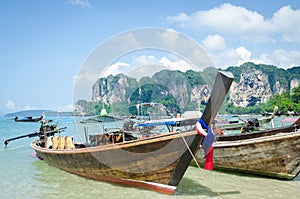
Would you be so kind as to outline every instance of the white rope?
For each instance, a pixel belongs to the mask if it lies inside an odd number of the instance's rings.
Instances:
[[[180,131],[180,130],[175,131],[178,132],[181,136],[186,146],[190,153],[193,158],[193,160],[194,160],[196,164],[199,169],[202,169],[198,163],[195,156],[194,155],[191,150],[189,146],[184,137]],[[220,191],[216,191],[216,192],[220,198],[224,199],[224,197],[218,192]]]
[[[181,136],[187,148],[190,153],[198,168],[201,169],[201,168],[196,159],[196,158],[192,152],[189,146],[184,137],[180,131],[180,130],[175,131],[178,132]]]

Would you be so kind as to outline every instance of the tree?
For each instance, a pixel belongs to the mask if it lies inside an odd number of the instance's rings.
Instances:
[[[299,103],[300,101],[300,86],[299,86],[295,88],[294,87],[292,94],[291,93],[291,98],[294,103]]]

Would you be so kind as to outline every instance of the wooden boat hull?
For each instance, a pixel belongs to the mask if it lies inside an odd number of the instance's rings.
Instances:
[[[213,128],[218,128],[226,130],[241,130],[241,132],[246,125],[247,125],[247,121],[238,121],[230,122],[226,121],[224,122],[215,120],[213,124]],[[274,117],[273,114],[272,116],[258,119],[259,127],[263,127],[267,125],[271,122]],[[194,127],[194,124],[200,119],[198,118],[183,118],[181,122],[182,127],[183,126],[192,124]]]
[[[40,146],[38,140],[32,142],[31,147],[35,150],[39,157],[43,159],[49,164],[66,171],[90,178],[151,189],[162,193],[173,194],[177,186],[181,180],[193,157],[198,149],[203,137],[193,131],[180,132],[179,131],[158,135],[153,137],[126,141],[125,131],[123,133],[123,142],[114,143],[101,146],[102,138],[99,146],[82,148],[66,149],[50,149]],[[206,125],[210,126],[221,106],[233,80],[233,76],[231,73],[222,71],[217,73],[211,94],[201,119]],[[46,141],[43,142],[48,146]]]
[[[14,118],[15,122],[37,122],[41,121],[43,117],[41,116],[42,117],[35,118],[31,117],[27,117],[19,119],[20,118],[16,117]]]
[[[192,159],[192,156],[184,141],[184,139],[194,155],[201,141],[202,137],[194,132],[187,132],[182,134],[176,133],[171,133],[141,140],[136,140],[93,147],[69,149],[57,150],[59,149],[49,149],[40,147],[37,140],[31,143],[31,147],[36,151],[37,155],[50,165],[81,176],[98,180],[107,181],[137,187],[145,188],[168,194],[173,194],[177,186],[182,178]]]
[[[214,127],[219,128],[221,128],[225,130],[241,130],[241,132],[246,125],[247,125],[247,121],[242,122],[241,120],[240,122],[234,123],[216,123],[214,126]],[[267,125],[272,121],[273,117],[268,117],[266,118],[262,118],[258,119],[259,125],[259,127],[262,127]]]
[[[300,171],[300,130],[293,132],[297,126],[290,126],[285,128],[279,128],[272,130],[257,132],[251,136],[251,133],[220,137],[214,144],[214,169],[219,170],[232,171],[237,172],[253,174],[275,178],[282,179],[286,179],[290,180],[296,177]],[[197,161],[201,164],[204,162],[202,150],[199,150],[196,157]]]

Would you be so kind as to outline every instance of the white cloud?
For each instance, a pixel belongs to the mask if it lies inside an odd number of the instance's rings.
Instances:
[[[298,36],[300,33],[299,23],[300,19],[300,10],[294,10],[289,6],[285,6],[274,13],[272,19],[265,19],[263,15],[255,11],[248,10],[247,8],[226,3],[218,7],[212,9],[199,11],[190,15],[183,13],[181,13],[176,16],[171,16],[167,17],[168,22],[178,24],[183,27],[194,28],[200,30],[209,29],[218,32],[219,34],[223,34],[234,37],[236,39],[257,42],[276,41],[278,36],[282,41],[295,42],[300,42],[300,37]]]
[[[241,63],[245,63],[244,62],[250,61],[251,57],[251,52],[244,47],[239,47],[236,49],[235,50],[237,54],[237,55],[242,59],[238,61]]]
[[[181,38],[180,34],[176,31],[172,29],[167,29],[161,36],[161,42],[168,45],[174,45],[177,41],[178,43],[179,38],[180,40]]]
[[[69,3],[75,6],[79,6],[83,8],[88,8],[88,9],[92,8],[92,6],[89,1],[90,0],[69,0]]]
[[[193,68],[189,63],[182,59],[180,59],[176,61],[169,60],[168,58],[164,57],[162,57],[159,61],[162,65],[166,66],[169,70],[177,70],[182,71],[184,72],[188,70],[192,70]]]
[[[252,62],[256,64],[265,64],[274,65],[285,69],[297,66],[299,66],[300,54],[300,52],[291,50],[289,51],[281,49],[274,50],[273,52],[269,53],[264,53],[260,55],[257,57],[253,57],[252,52],[244,46],[240,46],[240,47],[233,49],[228,49],[220,53],[210,53],[210,56],[216,65],[218,67],[222,68],[226,68],[229,66],[238,66],[246,62]]]
[[[8,100],[6,103],[6,108],[9,110],[15,110],[16,108],[15,104],[12,100]]]
[[[159,59],[154,56],[150,56],[142,55],[143,56],[134,57],[133,61],[132,59],[132,64],[129,64],[137,67],[145,65],[160,65],[164,68],[171,70],[176,70],[185,71],[194,68],[188,62],[178,57],[174,57],[174,60],[169,59],[169,58],[164,56],[160,58]]]
[[[159,60],[152,55],[140,55],[142,56],[137,56],[133,57],[131,64],[132,65],[137,66],[144,65],[155,64],[159,64]]]
[[[6,103],[5,108],[9,111],[14,111],[29,110],[34,110],[38,108],[28,105],[23,106],[25,107],[16,106],[15,102],[11,100],[8,100]]]
[[[278,49],[268,55],[266,54],[261,56],[260,59],[261,60],[266,62],[268,59],[270,63],[271,63],[282,68],[290,68],[295,66],[299,66],[300,54],[300,52],[298,51],[291,50],[289,51],[281,49]],[[270,61],[271,60],[273,61]]]
[[[126,73],[127,69],[128,71],[129,65],[129,64],[122,62],[116,62],[116,63],[109,66],[105,69],[104,70],[101,74],[101,77],[106,77],[110,75],[116,75],[122,73]]]
[[[225,69],[226,68],[229,66],[238,66],[246,62],[252,62],[257,64],[262,63],[260,59],[256,59],[252,58],[252,54],[250,50],[243,46],[241,46],[237,48],[231,48],[221,52],[222,53],[210,53],[210,56],[216,65],[217,67]]]
[[[138,56],[134,56],[130,61],[130,63],[120,62],[115,62],[117,63],[110,65],[106,70],[105,69],[101,75],[101,77],[106,77],[111,74],[111,75],[115,75],[121,73],[125,74],[138,79],[144,76],[146,76],[150,77],[157,72],[164,69],[173,70],[178,70],[183,71],[195,69],[194,68],[191,64],[177,56],[173,56],[173,58],[169,58],[165,56],[158,58],[152,55],[142,55]]]
[[[300,39],[300,30],[299,26],[300,16],[300,9],[294,9],[289,6],[284,6],[275,12],[270,18],[266,18],[261,14],[257,12],[241,6],[237,6],[227,3],[208,10],[200,10],[192,14],[180,13],[178,15],[167,17],[168,22],[179,25],[185,28],[198,30],[205,34],[210,35],[202,40],[202,44],[208,52],[209,56],[217,67],[224,68],[231,65],[239,65],[245,62],[252,62],[258,64],[271,64],[285,69],[299,65],[300,55],[299,47]],[[260,47],[259,51],[254,50]],[[261,55],[257,53],[262,51]],[[289,47],[288,51],[285,47]]]
[[[215,64],[217,68],[223,68],[223,69],[228,67],[229,66],[233,66],[238,65],[238,60],[240,60],[240,56],[237,54],[236,49],[228,49],[219,53],[209,53],[209,55]]]
[[[284,6],[275,13],[274,12],[273,17],[270,21],[272,25],[273,32],[282,34],[281,35],[281,39],[284,41],[289,42],[300,42],[300,36],[299,38],[300,30],[299,26],[300,16],[300,10],[294,10],[289,6]]]
[[[220,51],[225,49],[226,48],[226,44],[225,40],[222,36],[218,35],[209,35],[209,36],[205,38],[202,42],[204,46],[207,50],[216,50]]]

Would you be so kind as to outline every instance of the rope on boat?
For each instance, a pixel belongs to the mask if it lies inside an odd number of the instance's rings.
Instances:
[[[178,132],[181,136],[184,142],[192,157],[196,164],[199,169],[202,169],[198,163],[195,156],[192,152],[188,144],[185,139],[180,130],[175,131]],[[218,192],[220,191],[216,191],[216,192],[220,198],[224,199],[224,197]]]
[[[196,158],[192,152],[188,144],[185,139],[180,130],[175,131],[178,132],[181,136],[186,146],[190,153],[198,168],[201,169],[201,168],[196,159]]]

